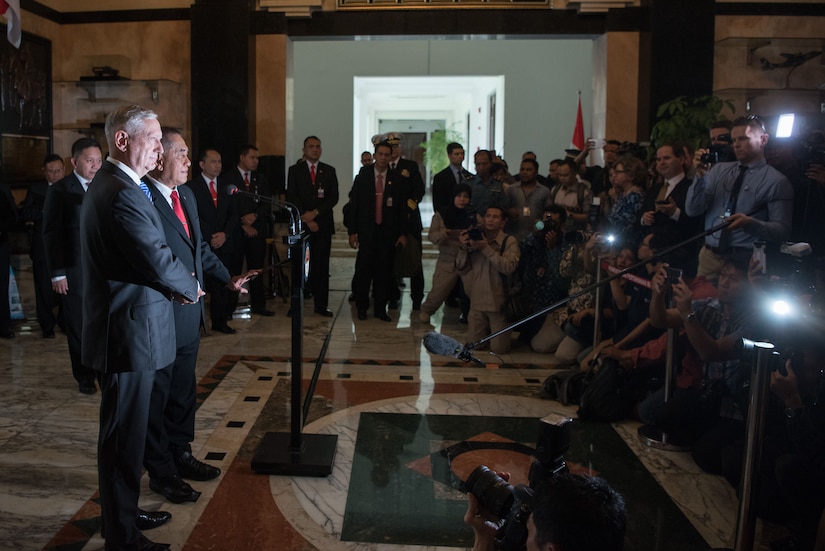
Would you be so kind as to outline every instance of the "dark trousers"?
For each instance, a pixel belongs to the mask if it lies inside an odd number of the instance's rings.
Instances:
[[[10,265],[10,246],[4,235],[0,234],[0,300],[0,327],[0,331],[6,332],[11,330],[11,326],[9,298],[9,291],[10,279],[9,275]]]
[[[194,438],[194,427],[196,404],[196,379],[195,370],[200,338],[199,335],[193,342],[177,348],[175,364],[157,372],[151,394],[151,404],[149,416],[144,464],[151,478],[164,478],[178,473],[173,457],[187,451],[191,451],[190,443]]]
[[[425,281],[422,267],[417,273],[410,277],[410,283],[411,299],[414,304],[420,305],[423,300],[424,294],[424,287]],[[390,300],[400,300],[401,296],[401,292],[396,279],[392,278],[390,285]],[[410,234],[409,239],[416,239],[419,243],[419,250],[421,250],[421,235]]]
[[[385,313],[390,290],[394,252],[394,238],[380,226],[376,225],[367,240],[361,240],[363,234],[359,234],[359,247],[355,265],[354,285],[356,304],[359,311],[365,312],[369,307],[369,297],[370,285],[373,289],[374,313]]]
[[[101,383],[100,425],[98,445],[98,467],[100,502],[102,517],[102,532],[107,543],[117,545],[136,543],[142,534],[135,525],[138,512],[138,503],[152,387],[155,376],[155,370],[103,374]]]
[[[237,305],[238,299],[238,293],[229,289],[224,285],[211,278],[207,278],[206,285],[207,291],[210,295],[209,308],[212,328],[225,326],[228,319],[233,313]],[[213,250],[232,276],[240,275],[240,270],[236,265],[233,255],[229,254],[220,253],[221,249]]]
[[[254,237],[247,237],[244,235],[240,243],[241,250],[236,259],[235,270],[232,271],[233,275],[238,275],[242,273],[244,260],[246,260],[246,266],[248,270],[264,268],[266,249],[266,245],[265,236],[260,233]],[[250,303],[253,310],[262,310],[266,308],[266,301],[264,293],[263,277],[259,276],[252,280],[249,284]]]
[[[314,296],[314,306],[315,310],[322,310],[328,308],[329,280],[329,271],[332,235],[328,233],[324,233],[314,232],[309,235],[310,256],[309,279],[308,278],[310,288]]]
[[[35,249],[34,243],[31,256],[36,307],[36,317],[42,332],[53,331],[57,320],[55,316],[54,310],[59,304],[58,295],[54,292],[52,288],[50,275],[46,265],[45,252],[42,248]]]
[[[92,381],[97,377],[97,372],[82,363],[81,356],[81,340],[82,318],[83,300],[81,290],[77,288],[80,284],[70,280],[67,295],[60,295],[64,316],[64,330],[66,334],[73,377],[79,383],[85,381]]]

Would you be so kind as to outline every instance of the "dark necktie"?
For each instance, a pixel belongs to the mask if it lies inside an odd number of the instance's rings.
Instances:
[[[743,165],[739,165],[739,173],[736,178],[726,207],[725,214],[726,218],[735,213],[738,198],[748,166]],[[732,237],[732,231],[725,227],[721,232],[719,240],[719,249],[723,252],[730,248]]]
[[[172,208],[176,216],[183,226],[184,229],[187,236],[191,239],[191,236],[186,218],[182,208],[177,190],[172,190],[171,195]]]

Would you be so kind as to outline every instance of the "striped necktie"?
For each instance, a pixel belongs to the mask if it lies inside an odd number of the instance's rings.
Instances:
[[[147,184],[143,181],[140,181],[139,184],[140,188],[150,201],[154,200],[153,199],[152,195],[149,189]]]

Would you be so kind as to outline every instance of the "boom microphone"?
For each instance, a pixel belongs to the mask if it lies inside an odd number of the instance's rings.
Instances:
[[[434,354],[453,357],[466,362],[472,362],[483,367],[484,363],[474,357],[469,347],[460,343],[456,340],[452,338],[437,332],[428,332],[423,339],[423,344],[428,351]]]

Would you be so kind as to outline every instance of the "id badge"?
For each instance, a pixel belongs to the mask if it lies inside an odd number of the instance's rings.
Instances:
[[[318,187],[317,192],[317,198],[319,199],[323,199],[324,197],[324,188],[322,187]]]
[[[530,217],[531,215],[531,210],[529,206],[525,205],[523,208],[523,211],[522,216],[526,217]]]
[[[394,197],[391,196],[387,197],[386,204],[387,207],[392,207],[393,205],[393,198]]]

